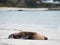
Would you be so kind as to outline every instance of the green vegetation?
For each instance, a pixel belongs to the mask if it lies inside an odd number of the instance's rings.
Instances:
[[[56,4],[53,4],[49,3],[51,4],[46,4],[42,3],[41,0],[38,0],[39,1],[41,2],[38,4],[37,2],[36,4],[37,0],[6,0],[0,0],[0,7],[19,7],[32,8],[43,8],[41,7],[45,8],[49,8],[54,7],[55,8],[56,7],[60,7],[60,5]],[[56,0],[54,0],[54,1],[55,1]],[[60,0],[59,1],[60,3]]]

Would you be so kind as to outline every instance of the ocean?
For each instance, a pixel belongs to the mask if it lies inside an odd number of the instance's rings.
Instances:
[[[41,26],[39,25],[43,26],[54,27],[60,27],[60,13],[59,15],[60,11],[0,11],[0,25],[6,25],[6,24],[10,25],[8,24],[12,25],[10,24],[17,25],[15,24],[20,25],[36,25]]]
[[[59,13],[60,13],[60,11],[0,11],[0,45],[53,45],[54,44],[54,45],[59,45],[60,44],[59,42],[60,42],[60,14]],[[42,34],[48,37],[48,40],[45,40],[45,41],[44,40],[20,40],[20,39],[17,39],[17,40],[16,39],[7,39],[9,34],[14,33],[14,32],[19,32],[21,29],[22,31],[33,31],[33,32],[37,32]],[[20,42],[22,42],[20,43]],[[38,42],[37,42],[38,41]],[[55,44],[56,43],[56,44]]]

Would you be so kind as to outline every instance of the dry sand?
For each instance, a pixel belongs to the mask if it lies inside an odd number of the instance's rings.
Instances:
[[[27,11],[29,10],[32,11],[30,10],[35,11],[46,10],[48,10],[48,8],[21,8],[9,7],[0,7],[0,10],[15,10],[24,11],[22,10]]]

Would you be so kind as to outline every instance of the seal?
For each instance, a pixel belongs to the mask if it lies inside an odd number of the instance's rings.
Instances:
[[[25,39],[36,40],[47,40],[48,38],[46,36],[39,34],[35,32],[29,32],[21,31],[23,32],[14,33],[9,35],[8,38],[9,39]]]

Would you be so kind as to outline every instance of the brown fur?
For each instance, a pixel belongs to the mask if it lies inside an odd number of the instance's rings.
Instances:
[[[35,32],[18,32],[20,33],[16,33],[9,35],[8,39],[9,38],[20,39],[20,38],[24,39],[28,39],[37,40],[47,40],[48,38],[43,35],[39,34]]]

